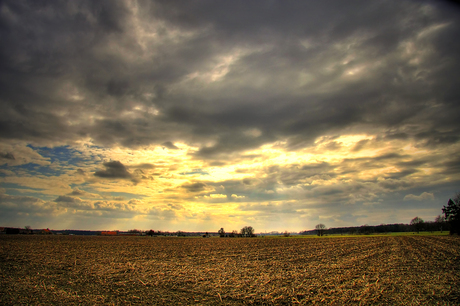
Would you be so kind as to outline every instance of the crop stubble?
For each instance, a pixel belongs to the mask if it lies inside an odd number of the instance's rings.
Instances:
[[[202,239],[131,237],[35,236],[0,236],[0,305],[51,305],[65,305],[87,304],[120,305],[139,304],[148,305],[185,304],[225,305],[240,304],[309,304],[342,305],[348,304],[377,305],[397,304],[402,305],[460,305],[460,279],[459,275],[460,253],[460,239],[456,237],[438,236],[419,236],[308,239],[220,238]]]

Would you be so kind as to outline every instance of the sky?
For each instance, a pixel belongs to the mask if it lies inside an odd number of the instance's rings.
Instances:
[[[0,226],[65,229],[110,230],[147,229],[177,231],[232,231],[251,225],[257,232],[310,230],[320,223],[330,227],[407,223],[416,216],[431,222],[460,188],[460,6],[446,1],[280,1],[276,0],[234,1],[37,1],[7,0],[0,3]]]

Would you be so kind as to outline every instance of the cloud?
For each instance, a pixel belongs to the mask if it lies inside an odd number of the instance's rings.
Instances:
[[[433,193],[424,192],[418,196],[417,195],[409,194],[404,197],[404,201],[415,200],[415,201],[419,201],[434,200],[434,196]]]
[[[180,149],[171,142],[169,141],[166,142],[165,141],[162,145],[167,148],[170,149],[175,150]]]
[[[76,198],[67,196],[60,196],[53,201],[58,202],[65,202],[72,203],[81,202],[81,200],[80,198]]]
[[[447,86],[458,72],[457,49],[447,39],[459,32],[455,14],[442,5],[404,1],[394,6],[364,2],[357,6],[336,3],[333,10],[327,4],[245,4],[245,10],[229,16],[223,13],[235,8],[231,4],[200,2],[179,6],[174,3],[138,4],[140,9],[123,2],[116,5],[98,4],[85,0],[78,6],[67,4],[44,5],[58,17],[50,18],[39,9],[43,4],[3,5],[2,16],[7,30],[2,37],[2,45],[7,45],[3,58],[4,64],[2,90],[3,115],[0,119],[3,138],[54,143],[72,142],[88,136],[100,145],[134,147],[155,144],[171,149],[178,148],[168,139],[172,138],[187,142],[189,138],[200,147],[195,156],[205,159],[256,148],[264,144],[288,138],[288,148],[299,149],[310,145],[319,136],[362,125],[391,130],[391,134],[422,140],[427,145],[447,145],[458,142],[458,126],[453,119],[460,109],[452,101],[459,95],[455,86]],[[151,65],[148,53],[155,49],[156,65]],[[433,112],[431,103],[435,99],[443,112]],[[449,59],[449,65],[438,65],[437,56]],[[148,32],[163,33],[153,38],[144,34]],[[69,29],[78,34],[67,40]],[[411,16],[412,26],[405,24],[406,16]],[[338,144],[331,143],[328,149],[338,149]],[[21,29],[17,24],[25,24],[26,19],[29,26]],[[189,21],[177,16],[192,16]],[[209,146],[210,137],[216,142]],[[258,18],[244,18],[256,14]],[[35,49],[24,46],[40,46]]]
[[[169,220],[182,216],[166,203],[188,207],[190,200],[197,214],[220,218],[215,211],[205,211],[210,206],[229,202],[237,195],[241,204],[260,205],[260,210],[239,210],[230,204],[224,207],[240,222],[254,211],[253,218],[272,224],[277,217],[267,210],[282,210],[273,203],[286,202],[285,211],[297,210],[308,216],[323,214],[338,224],[344,220],[363,221],[374,214],[399,222],[399,214],[390,212],[403,197],[410,208],[430,202],[432,211],[439,210],[430,194],[440,198],[459,185],[460,105],[460,44],[451,38],[460,36],[460,10],[447,2],[427,1],[401,1],[397,3],[362,1],[352,3],[341,1],[309,2],[258,1],[240,2],[191,1],[179,4],[175,1],[117,2],[73,1],[53,3],[25,0],[2,2],[0,12],[1,27],[0,86],[0,183],[5,195],[20,194],[32,197],[8,199],[9,205],[62,213],[67,205],[80,203],[79,214],[130,217],[143,212],[139,207],[153,203],[151,218]],[[142,202],[128,201],[141,196]],[[408,200],[424,199],[415,204]]]
[[[182,205],[178,204],[173,204],[169,203],[168,206],[169,207],[173,210],[181,210],[185,208]]]
[[[0,158],[6,159],[15,160],[15,158],[13,154],[8,152],[6,153],[0,153]]]
[[[72,192],[68,194],[71,195],[82,195],[86,194],[86,192],[77,188],[74,188]]]
[[[365,140],[361,140],[357,143],[356,144],[352,150],[352,151],[357,152],[363,149],[370,141],[369,139],[363,139]]]
[[[41,216],[45,216],[49,217],[58,215],[66,212],[61,208],[56,205],[56,203],[44,201],[36,197],[28,196],[12,196],[4,193],[0,193],[0,209],[2,212],[0,219],[4,225],[12,220],[17,221],[21,219],[21,216],[30,216],[34,217]]]
[[[141,163],[143,164],[133,165],[131,167],[139,169],[150,170],[155,168],[156,167],[152,164],[148,163]]]
[[[87,192],[78,188],[74,188],[68,195],[73,196],[80,196],[94,198],[101,197],[97,194],[95,194]]]
[[[188,183],[181,185],[181,188],[185,189],[188,192],[195,193],[205,191],[209,188],[208,187],[206,184],[200,182],[197,182],[193,183]]]
[[[117,161],[110,161],[112,162],[107,162],[103,163],[103,166],[107,169],[103,170],[95,171],[94,176],[95,176],[103,178],[112,178],[131,179],[132,175],[126,169],[126,168],[121,162]]]

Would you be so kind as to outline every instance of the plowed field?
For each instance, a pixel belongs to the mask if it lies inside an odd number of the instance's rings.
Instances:
[[[0,236],[0,305],[127,305],[131,304],[150,305],[220,305],[258,304],[269,305],[313,304],[330,305],[460,305],[460,238],[444,236],[410,236],[312,239],[222,238],[210,238],[91,237],[73,236],[12,236]]]

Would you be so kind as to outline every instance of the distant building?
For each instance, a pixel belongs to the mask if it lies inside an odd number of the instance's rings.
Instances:
[[[54,233],[48,228],[46,229],[42,229],[39,233],[39,234],[46,235],[51,235]]]

